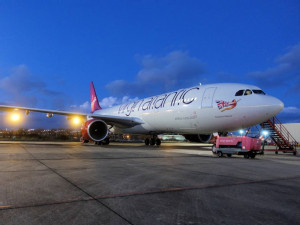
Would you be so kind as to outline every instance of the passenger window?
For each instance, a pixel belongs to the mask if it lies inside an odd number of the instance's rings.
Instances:
[[[252,91],[248,89],[247,89],[244,94],[245,95],[251,95],[252,93]]]
[[[264,92],[261,90],[253,90],[252,89],[253,93],[262,95],[266,95],[265,92]]]
[[[242,96],[244,92],[244,90],[240,90],[236,92],[235,96]]]

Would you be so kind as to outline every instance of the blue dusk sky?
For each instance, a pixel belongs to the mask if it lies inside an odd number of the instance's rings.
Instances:
[[[278,116],[284,122],[300,122],[300,1],[260,1],[232,0],[216,1],[177,0],[105,1],[51,0],[47,1],[15,0],[8,1],[0,0],[0,104],[13,105],[51,109],[80,111],[89,112],[89,81],[94,82],[102,107],[107,107],[124,102],[190,86],[220,82],[234,82],[258,85],[268,94],[281,99],[286,107]],[[49,119],[32,113],[22,127],[40,127],[57,128],[66,126],[65,118],[58,117]],[[1,119],[1,127],[5,126],[3,113]]]

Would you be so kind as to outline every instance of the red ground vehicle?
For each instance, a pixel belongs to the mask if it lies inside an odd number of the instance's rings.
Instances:
[[[217,145],[213,145],[212,149],[213,153],[219,155],[217,156],[222,157],[224,153],[225,154],[230,158],[232,154],[243,155],[244,155],[244,158],[255,158],[256,155],[261,153],[261,141],[259,138],[255,138],[244,136],[240,136],[242,137],[217,137],[216,144]]]

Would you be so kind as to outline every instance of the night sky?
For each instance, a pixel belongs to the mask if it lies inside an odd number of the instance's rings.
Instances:
[[[191,86],[219,82],[233,82],[259,85],[267,94],[277,97],[285,103],[285,109],[277,116],[284,122],[300,122],[300,1],[190,1],[163,1],[146,0],[136,1],[79,1],[75,0],[23,1],[0,1],[0,104],[14,105],[52,109],[80,111],[89,112],[89,82],[93,80],[103,108],[131,100]],[[66,126],[65,118],[59,116],[49,119],[44,116],[32,113],[21,126],[28,128],[57,128]],[[2,114],[0,127],[7,127]]]

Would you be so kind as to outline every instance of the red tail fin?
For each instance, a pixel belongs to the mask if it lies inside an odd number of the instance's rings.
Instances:
[[[99,103],[96,93],[93,82],[91,82],[90,85],[91,102],[91,111],[92,113],[97,110],[101,110],[102,109],[100,105],[99,104]]]

